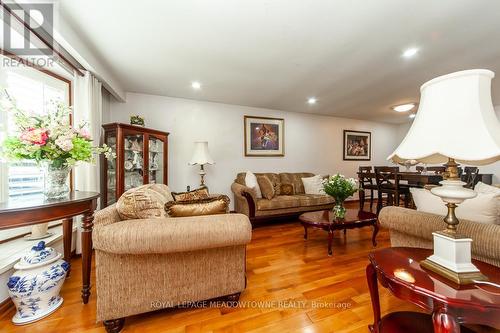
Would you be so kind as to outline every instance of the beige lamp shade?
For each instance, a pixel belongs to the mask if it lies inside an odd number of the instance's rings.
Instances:
[[[500,160],[500,123],[495,114],[491,98],[491,81],[494,76],[492,71],[481,69],[456,72],[435,78],[429,81],[421,86],[421,97],[418,112],[408,133],[399,146],[388,158],[397,163],[409,160],[416,160],[423,163],[435,164],[447,162],[450,157],[461,163],[471,165],[484,165],[493,163]]]
[[[195,147],[193,155],[191,160],[188,165],[198,165],[213,164],[215,163],[211,156],[210,156],[208,148],[208,142],[204,141],[197,141],[199,142],[195,142]]]

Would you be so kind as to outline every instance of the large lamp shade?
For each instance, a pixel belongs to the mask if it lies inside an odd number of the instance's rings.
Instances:
[[[460,163],[472,165],[484,165],[493,163],[500,160],[500,123],[495,114],[491,98],[491,81],[494,76],[492,71],[482,69],[457,72],[435,78],[420,86],[421,96],[418,112],[409,131],[399,147],[387,158],[397,163],[409,160],[416,160],[423,163],[434,164],[447,162],[449,157]]]
[[[197,165],[214,164],[214,160],[212,158],[209,153],[208,146],[208,142],[204,141],[197,141],[199,142],[195,142],[195,147],[193,155],[191,160],[188,165]]]

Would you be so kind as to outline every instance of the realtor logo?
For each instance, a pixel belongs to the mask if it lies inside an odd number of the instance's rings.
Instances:
[[[24,55],[33,56],[49,56],[53,55],[53,32],[54,4],[50,3],[7,3],[0,1],[3,11],[2,13],[4,50],[20,56]]]

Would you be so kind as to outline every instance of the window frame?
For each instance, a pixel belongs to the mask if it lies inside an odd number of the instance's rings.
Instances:
[[[0,48],[0,56],[3,56],[19,62],[30,68],[63,82],[65,84],[67,84],[68,90],[68,94],[67,98],[68,104],[71,108],[73,105],[73,88],[72,81],[64,77],[45,68],[40,67],[13,54]],[[24,232],[4,239],[0,239],[0,244],[3,244],[13,240],[21,238],[31,233],[32,232]],[[73,190],[73,170],[70,173],[70,190]],[[49,229],[56,227],[62,224],[62,221],[56,221],[58,222],[49,225]],[[70,125],[73,125],[73,113],[71,113],[69,117]],[[7,186],[6,200],[9,200],[8,187],[8,183]],[[8,175],[8,162],[7,165],[3,166]],[[19,229],[17,228],[11,228],[14,229]]]

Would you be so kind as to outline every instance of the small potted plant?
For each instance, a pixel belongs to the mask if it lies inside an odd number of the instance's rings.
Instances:
[[[344,201],[358,191],[357,181],[353,178],[347,178],[340,174],[336,174],[325,180],[323,185],[325,193],[333,197],[335,201],[335,205],[333,209],[334,214],[336,219],[341,219],[345,218],[346,210],[344,206]]]
[[[92,146],[92,140],[84,123],[74,128],[70,123],[71,108],[59,102],[53,102],[48,105],[49,110],[46,115],[40,115],[24,111],[18,108],[15,102],[6,92],[0,97],[3,101],[1,107],[7,111],[13,113],[14,121],[17,131],[16,135],[8,136],[2,143],[3,156],[12,161],[25,160],[32,160],[44,167],[44,193],[47,199],[65,198],[69,193],[69,187],[67,183],[68,176],[72,168],[79,162],[93,162],[96,154],[105,154],[106,158],[114,158],[115,154],[105,145],[98,147]]]
[[[144,118],[138,115],[132,115],[130,118],[130,124],[132,125],[136,125],[144,127],[145,125],[145,123]]]

